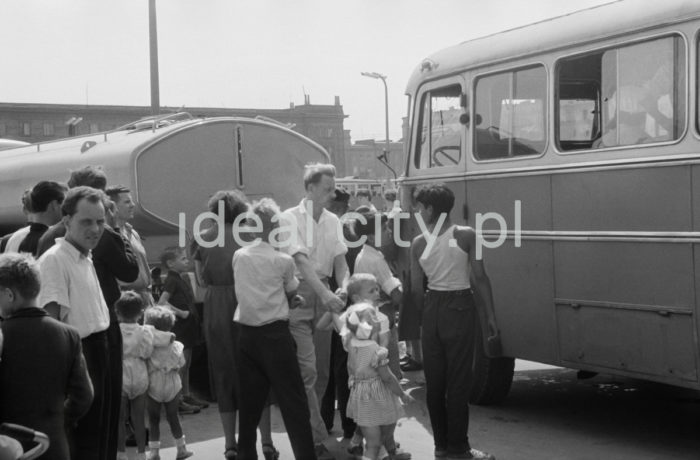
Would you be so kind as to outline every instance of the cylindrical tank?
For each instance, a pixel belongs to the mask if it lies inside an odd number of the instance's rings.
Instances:
[[[163,246],[176,244],[183,212],[186,228],[191,231],[194,218],[204,211],[209,197],[218,190],[241,188],[251,200],[265,196],[271,197],[284,209],[298,203],[304,193],[303,180],[303,166],[311,162],[329,162],[329,156],[322,147],[309,139],[281,125],[262,120],[231,117],[162,122],[156,121],[131,125],[125,129],[16,148],[0,152],[0,236],[25,224],[20,201],[23,192],[42,180],[67,181],[72,170],[88,165],[102,165],[108,177],[108,185],[122,184],[130,188],[136,207],[133,225],[145,237],[149,258],[153,259]]]

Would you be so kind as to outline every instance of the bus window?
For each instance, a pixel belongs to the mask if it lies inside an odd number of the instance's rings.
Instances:
[[[459,164],[461,160],[461,133],[464,127],[459,120],[462,110],[460,103],[462,91],[460,85],[453,85],[429,91],[423,94],[419,116],[420,120],[420,129],[416,146],[415,167],[421,169],[437,167],[451,166]]]
[[[546,114],[546,73],[543,65],[478,78],[476,82],[475,101],[476,122],[475,139],[475,155],[477,159],[489,159],[538,154],[544,151],[546,140],[545,128]]]
[[[654,143],[678,139],[682,133],[685,125],[685,65],[683,41],[676,36],[659,39],[561,60],[557,66],[558,124],[557,145],[562,151]]]

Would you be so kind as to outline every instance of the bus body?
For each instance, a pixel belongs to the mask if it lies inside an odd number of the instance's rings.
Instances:
[[[492,283],[497,322],[501,333],[503,358],[489,359],[479,350],[475,359],[482,394],[472,393],[474,402],[496,402],[508,394],[514,357],[589,371],[612,373],[700,390],[699,375],[700,201],[694,191],[700,189],[700,131],[698,119],[698,44],[700,28],[700,5],[694,0],[643,2],[621,0],[460,44],[429,56],[415,70],[408,85],[410,133],[405,144],[407,164],[399,181],[403,210],[412,209],[412,191],[421,184],[443,182],[456,193],[453,222],[482,229],[484,260]],[[419,232],[415,220],[402,225],[402,240],[408,240]],[[408,252],[401,252],[401,275],[408,280]]]
[[[71,171],[87,165],[103,166],[107,175],[109,185],[121,184],[128,187],[136,204],[133,226],[142,234],[150,262],[156,263],[162,248],[180,243],[181,237],[198,229],[197,219],[207,208],[207,201],[217,190],[242,189],[250,200],[265,196],[273,198],[283,209],[297,204],[304,194],[303,177],[304,166],[311,162],[329,162],[329,156],[323,148],[311,140],[279,124],[250,118],[225,117],[194,119],[187,114],[177,114],[131,124],[111,132],[94,134],[0,151],[0,234],[5,234],[25,224],[20,202],[23,191],[42,180],[67,181]],[[213,222],[200,220],[202,229]]]

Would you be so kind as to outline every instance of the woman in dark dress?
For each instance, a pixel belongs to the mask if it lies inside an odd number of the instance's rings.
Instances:
[[[235,352],[238,334],[233,318],[237,303],[235,295],[232,262],[233,254],[240,247],[233,238],[232,228],[236,218],[248,210],[248,200],[240,190],[217,191],[208,202],[209,211],[219,215],[220,202],[223,203],[223,229],[216,224],[203,232],[190,245],[198,282],[205,290],[202,324],[209,360],[210,376],[216,396],[225,438],[225,458],[235,458],[237,453],[236,430],[236,418],[238,390],[238,378]],[[270,414],[266,409],[259,426],[265,459],[275,459],[278,455],[272,444]],[[223,233],[224,246],[205,247],[196,240],[210,242],[217,239],[219,232]]]

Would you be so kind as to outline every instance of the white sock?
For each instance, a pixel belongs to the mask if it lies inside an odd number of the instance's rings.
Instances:
[[[176,445],[178,448],[183,447],[185,447],[186,443],[185,440],[185,436],[183,435],[182,437],[175,439],[176,443]]]
[[[150,450],[155,450],[155,451],[159,450],[160,446],[160,441],[149,441],[148,446]]]

